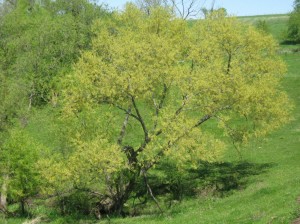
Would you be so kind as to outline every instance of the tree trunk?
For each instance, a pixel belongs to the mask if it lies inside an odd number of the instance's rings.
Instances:
[[[25,207],[25,200],[23,199],[21,199],[20,204],[21,210],[21,214],[24,215],[25,215],[26,210]]]
[[[0,211],[6,212],[7,208],[7,188],[8,180],[9,178],[7,174],[4,174],[3,177],[3,182],[1,187],[0,202]]]
[[[136,181],[136,177],[134,174],[129,180],[125,186],[119,186],[125,190],[119,191],[117,189],[117,191],[106,198],[104,198],[99,202],[98,207],[99,211],[106,213],[106,214],[113,213],[124,216],[125,215],[123,211],[124,205],[128,200],[129,199],[132,192],[133,192]]]

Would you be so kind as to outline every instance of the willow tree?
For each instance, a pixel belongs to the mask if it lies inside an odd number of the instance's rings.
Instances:
[[[142,179],[150,195],[155,199],[146,176],[166,159],[175,163],[181,170],[196,165],[199,160],[215,160],[222,153],[227,141],[217,133],[221,132],[236,142],[244,142],[253,137],[262,136],[285,123],[288,119],[290,104],[285,92],[281,89],[280,82],[286,67],[276,54],[277,45],[271,37],[256,32],[254,28],[242,24],[234,18],[226,18],[222,12],[214,12],[208,19],[198,21],[191,29],[183,19],[178,19],[158,7],[148,17],[129,3],[123,13],[115,14],[113,20],[97,22],[94,27],[95,36],[91,49],[84,52],[70,75],[65,79],[64,100],[64,117],[76,120],[82,125],[72,137],[74,149],[69,155],[68,167],[62,162],[57,170],[65,169],[70,178],[65,181],[72,185],[75,176],[77,188],[82,177],[85,188],[93,188],[93,183],[101,177],[107,188],[98,189],[99,196],[107,203],[106,197],[111,200],[109,211],[120,211],[134,189],[137,179]],[[49,176],[50,181],[56,179]]]

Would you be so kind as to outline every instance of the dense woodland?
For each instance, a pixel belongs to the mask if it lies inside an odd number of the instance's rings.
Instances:
[[[197,170],[205,164],[218,161],[229,147],[239,155],[243,146],[256,138],[261,138],[290,121],[293,104],[282,87],[281,81],[286,73],[286,65],[278,54],[278,42],[264,29],[259,29],[227,15],[224,9],[205,10],[205,18],[192,22],[186,19],[195,11],[182,12],[177,5],[157,3],[152,5],[148,1],[127,4],[122,12],[113,11],[102,5],[84,0],[5,0],[0,5],[0,183],[1,200],[0,211],[7,217],[33,215],[32,210],[37,204],[50,207],[62,215],[79,214],[99,218],[103,216],[137,216],[148,206],[156,207],[162,213],[185,197],[192,197],[203,185],[201,178],[197,179]],[[285,39],[289,42],[300,43],[299,3],[295,0],[295,8],[289,21],[288,35]]]

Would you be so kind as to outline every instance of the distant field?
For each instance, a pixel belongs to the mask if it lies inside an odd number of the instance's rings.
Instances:
[[[287,30],[287,24],[289,17],[287,14],[276,14],[272,15],[263,15],[253,16],[237,17],[244,22],[254,25],[259,21],[266,21],[266,23],[269,29],[272,34],[278,41],[282,41]]]
[[[247,20],[247,19],[252,21],[253,22],[258,19],[264,19],[268,20],[267,19],[271,20],[275,18],[277,19],[281,18],[279,19],[285,19],[289,17],[289,15],[287,14],[273,14],[269,15],[262,15],[246,16],[239,16],[238,18]]]

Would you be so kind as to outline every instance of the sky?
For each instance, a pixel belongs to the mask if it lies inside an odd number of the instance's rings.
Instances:
[[[291,12],[293,8],[293,4],[294,0],[215,0],[215,8],[224,7],[230,15],[241,16],[257,15],[270,14],[283,14]],[[103,2],[108,4],[111,7],[122,9],[122,6],[129,0],[103,0]],[[212,0],[199,0],[207,3],[205,4],[209,9],[211,4]]]

